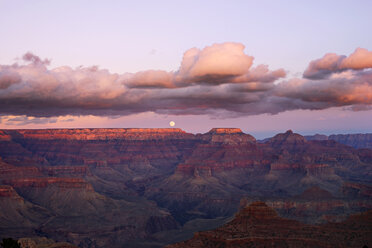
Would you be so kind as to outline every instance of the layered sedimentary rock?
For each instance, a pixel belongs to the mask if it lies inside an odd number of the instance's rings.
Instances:
[[[27,178],[7,180],[3,180],[4,185],[5,184],[10,185],[16,188],[44,188],[52,186],[53,187],[54,186],[58,188],[70,188],[83,189],[89,191],[93,191],[92,187],[85,180],[81,178],[60,178],[48,177],[46,178]]]
[[[353,216],[341,223],[335,223],[315,226],[303,224],[297,221],[279,217],[275,211],[262,202],[256,202],[242,209],[235,217],[232,221],[215,230],[196,233],[193,238],[187,241],[167,246],[168,248],[195,247],[360,247],[372,245],[372,211],[360,215]]]
[[[141,128],[119,129],[121,128],[109,129],[102,128],[98,129],[50,129],[28,130],[29,129],[21,130],[11,130],[1,131],[5,134],[0,133],[0,137],[4,136],[9,137],[15,137],[25,139],[48,140],[111,140],[115,139],[136,140],[163,139],[182,139],[186,137],[191,135],[180,129],[176,128],[161,129],[159,128],[147,128],[141,129]]]
[[[0,185],[0,196],[1,198],[5,197],[3,198],[21,199],[17,192],[13,189],[14,188],[8,185]]]
[[[232,137],[229,131],[225,132],[212,130],[208,133],[200,136],[203,142],[196,145],[190,156],[186,158],[185,162],[178,164],[174,174],[164,180],[152,183],[146,192],[146,196],[157,201],[162,206],[167,208],[182,222],[194,217],[213,217],[231,214],[236,211],[240,198],[247,197],[255,199],[270,199],[275,207],[281,214],[308,222],[325,222],[329,216],[337,216],[331,218],[342,219],[350,213],[372,208],[371,201],[360,198],[353,198],[353,201],[343,199],[347,197],[341,193],[343,182],[360,180],[367,184],[371,183],[370,174],[371,170],[370,163],[366,158],[372,151],[361,152],[331,140],[321,141],[307,141],[303,136],[294,133],[290,130],[285,133],[277,135],[264,144],[256,143],[254,139],[247,138],[237,130],[232,131],[232,135],[239,135],[239,139]],[[323,197],[316,200],[308,198],[312,193]],[[323,191],[313,193],[317,186],[321,186],[328,194]],[[218,136],[217,142],[211,140],[212,135]],[[297,197],[305,191],[303,198]]]
[[[80,165],[97,166],[118,165],[128,163],[136,156],[141,156],[152,161],[155,166],[160,166],[168,168],[178,162],[180,157],[185,156],[195,143],[194,135],[186,133],[179,129],[57,129],[53,130],[47,129],[45,130],[7,130],[3,131],[6,135],[12,138],[0,142],[0,155],[4,160],[13,164],[25,166],[33,164],[54,165]]]
[[[136,241],[155,240],[160,245],[165,244],[155,238],[160,233],[182,228],[211,219],[226,218],[237,211],[242,198],[248,201],[264,200],[282,216],[310,223],[323,223],[330,220],[344,220],[349,214],[372,209],[371,191],[372,161],[372,149],[356,149],[331,140],[306,140],[303,136],[289,131],[277,135],[263,143],[257,143],[254,137],[235,128],[215,128],[204,134],[190,134],[178,129],[76,129],[32,130],[0,130],[0,192],[0,200],[6,208],[0,223],[8,229],[0,229],[0,236],[13,225],[12,232],[15,238],[37,233],[60,240],[64,240],[83,247],[108,247],[119,247],[123,244],[137,248]]]

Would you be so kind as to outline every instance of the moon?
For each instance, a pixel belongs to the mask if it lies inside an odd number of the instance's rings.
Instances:
[[[175,126],[175,122],[174,121],[170,121],[169,124],[171,127]]]

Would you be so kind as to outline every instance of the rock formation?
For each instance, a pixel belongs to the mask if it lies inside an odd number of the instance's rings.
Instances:
[[[167,248],[196,247],[227,247],[311,247],[360,247],[372,245],[372,211],[359,215],[353,216],[341,223],[333,223],[322,225],[307,225],[300,222],[279,217],[275,211],[262,202],[255,202],[241,210],[232,221],[215,230],[196,233],[192,239],[172,245],[167,246]]]

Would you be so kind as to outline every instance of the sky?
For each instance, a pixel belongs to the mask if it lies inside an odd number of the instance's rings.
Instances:
[[[372,35],[370,31],[372,0],[340,1],[160,1],[34,1],[0,0],[0,129],[25,128],[53,128],[116,127],[125,128],[148,127],[169,127],[169,121],[175,121],[175,127],[192,133],[205,132],[214,127],[237,127],[257,138],[263,138],[290,129],[301,134],[362,133],[372,132]]]

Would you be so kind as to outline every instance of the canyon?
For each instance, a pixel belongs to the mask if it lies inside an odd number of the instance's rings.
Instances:
[[[348,221],[351,215],[365,212],[372,209],[372,150],[368,147],[369,137],[345,138],[322,137],[314,138],[305,137],[288,130],[262,142],[236,128],[214,128],[203,134],[192,134],[176,128],[160,129],[74,129],[0,130],[0,238],[44,237],[61,242],[68,242],[80,247],[159,247],[191,238],[194,232],[216,228],[228,222],[237,211],[257,201],[266,202],[256,207],[271,213],[274,223],[310,225],[316,225],[314,237],[320,232],[318,226],[325,226],[329,223]],[[361,145],[356,145],[356,140],[362,140]],[[346,144],[345,140],[355,140]]]

